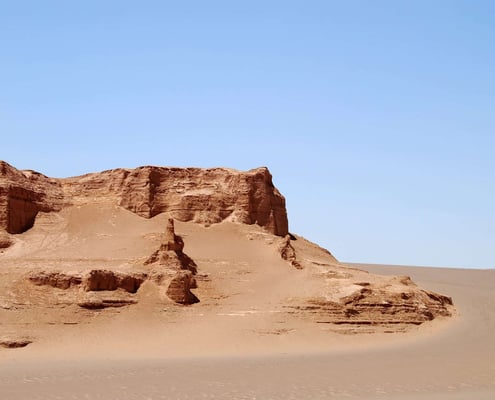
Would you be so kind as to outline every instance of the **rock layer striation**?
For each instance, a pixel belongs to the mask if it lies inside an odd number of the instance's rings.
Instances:
[[[21,171],[0,160],[0,230],[4,230],[12,234],[21,233],[32,227],[38,212],[59,211],[65,207],[98,201],[110,201],[145,218],[151,218],[161,213],[167,213],[173,218],[183,222],[191,221],[203,224],[212,224],[226,220],[246,224],[258,224],[274,235],[285,236],[288,232],[288,222],[284,198],[273,184],[271,175],[268,169],[263,167],[244,172],[225,168],[175,168],[148,166],[131,169],[116,169],[69,178],[61,179],[50,178],[30,170]]]

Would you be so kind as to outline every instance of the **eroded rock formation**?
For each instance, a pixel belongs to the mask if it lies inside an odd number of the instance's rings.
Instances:
[[[273,285],[273,311],[334,325],[341,329],[372,326],[386,327],[387,331],[400,331],[405,326],[421,324],[439,316],[448,316],[454,311],[450,297],[419,289],[408,277],[391,278],[372,274],[340,263],[327,251],[301,238],[288,234],[284,199],[273,186],[270,173],[264,168],[243,172],[219,168],[212,169],[143,167],[132,170],[118,169],[66,179],[52,179],[31,171],[20,171],[0,161],[0,250],[5,266],[13,270],[26,259],[26,268],[42,269],[46,267],[57,269],[26,274],[26,269],[17,273],[23,278],[4,286],[2,292],[7,293],[2,308],[18,312],[16,308],[26,297],[25,308],[31,307],[39,301],[47,307],[63,307],[75,305],[81,318],[91,315],[90,310],[129,306],[143,299],[161,303],[195,304],[200,300],[192,291],[199,280],[198,296],[205,300],[199,307],[215,304],[230,307],[224,299],[240,294],[255,293],[252,286],[256,280],[245,274],[252,274],[261,279],[265,270],[284,274],[283,284]],[[128,225],[128,213],[119,210],[108,220],[106,213],[116,211],[116,206],[121,206],[147,219],[164,212],[169,218],[157,250],[147,258],[144,251],[127,252],[134,244],[157,239],[156,231],[134,229],[134,225],[126,226],[128,237],[101,257],[99,251],[86,255],[84,249],[106,246],[99,243],[100,238],[110,244],[121,220]],[[203,273],[197,275],[197,264],[184,253],[184,240],[174,232],[174,219],[208,225],[225,220],[239,223],[260,225],[269,232],[263,232],[257,227],[232,227],[228,224],[213,229],[193,228],[201,239],[205,235],[219,235],[207,239],[212,245],[221,244],[214,250],[201,245],[194,249]],[[69,206],[77,206],[60,214],[43,215],[28,235],[14,236],[30,228],[39,212],[59,211]],[[111,231],[97,231],[88,215],[98,215],[100,227],[108,223],[112,225]],[[285,270],[279,257],[302,271]],[[251,241],[245,249],[241,242],[244,234]],[[236,236],[230,241],[227,229],[232,229]],[[241,259],[234,257],[235,248],[240,249]],[[86,213],[89,206],[91,210],[98,209],[98,214]],[[68,246],[63,252],[57,252],[57,246]],[[225,250],[224,241],[235,244]],[[30,284],[52,288],[37,288]],[[262,284],[261,294],[268,284]],[[78,232],[82,225],[85,234]],[[270,233],[282,236],[275,239]],[[77,272],[66,272],[75,267]],[[272,264],[283,268],[271,268]],[[235,290],[228,286],[231,281]]]
[[[121,289],[129,293],[136,293],[143,282],[147,279],[147,275],[142,273],[126,273],[100,269],[94,269],[85,274],[77,273],[66,273],[55,271],[44,271],[31,273],[28,278],[30,282],[39,286],[44,285],[60,289],[67,289],[78,286],[82,287],[84,291],[113,291]]]
[[[41,211],[59,211],[64,203],[64,195],[62,186],[58,180],[52,179],[33,171],[21,171],[16,169],[3,161],[0,161],[0,230],[4,230],[10,233],[21,233],[32,227],[37,213]]]
[[[0,250],[3,249],[5,249],[11,246],[12,245],[12,241],[9,235],[5,232],[0,231]]]
[[[321,297],[309,299],[306,305],[288,306],[295,313],[301,313],[306,316],[311,316],[320,323],[326,323],[338,325],[354,325],[359,326],[380,325],[385,326],[404,325],[419,325],[440,316],[451,316],[453,302],[450,297],[429,291],[420,289],[413,283],[409,277],[393,277],[372,283],[364,281],[345,285],[345,293],[352,289],[351,293],[340,296],[336,295],[325,298]]]
[[[196,282],[193,275],[191,271],[179,271],[172,280],[169,285],[166,293],[169,298],[177,303],[184,304],[193,304],[199,302],[199,300],[190,290],[197,287]]]
[[[48,271],[37,272],[31,273],[29,277],[28,276],[29,281],[36,285],[44,285],[49,286],[60,289],[67,289],[72,287],[81,285],[83,281],[82,275],[78,274],[69,274],[60,272]]]
[[[147,278],[147,274],[138,273],[130,274],[118,273],[108,270],[93,270],[84,278],[84,291],[111,291],[121,289],[129,293],[136,293],[142,284]]]
[[[197,271],[197,267],[194,261],[183,252],[184,242],[180,236],[175,234],[174,220],[169,218],[160,248],[143,264],[148,268],[147,272],[123,272],[104,269],[93,269],[84,273],[79,272],[39,271],[30,273],[27,278],[32,283],[39,286],[47,286],[65,290],[73,288],[78,288],[85,292],[93,292],[79,301],[78,306],[88,309],[100,309],[110,307],[120,307],[136,303],[136,299],[118,295],[111,297],[96,296],[94,292],[98,292],[119,291],[134,295],[147,279],[158,285],[167,287],[166,292],[167,297],[178,304],[193,304],[199,302],[198,298],[190,291],[198,286],[194,277]]]
[[[296,252],[294,248],[291,244],[291,237],[288,233],[282,240],[282,241],[279,247],[280,254],[282,258],[283,259],[287,261],[294,267],[298,269],[302,269],[303,268],[299,261],[298,261],[296,256]]]
[[[274,234],[284,237],[288,232],[288,224],[284,198],[274,186],[271,175],[267,168],[259,168],[244,172],[223,168],[171,168],[148,166],[131,169],[117,169],[65,179],[53,179],[33,171],[21,171],[0,160],[0,229],[14,234],[24,232],[32,226],[38,212],[58,211],[67,206],[101,200],[111,201],[145,218],[149,218],[165,212],[179,221],[191,221],[204,224],[218,223],[224,220],[247,224],[257,224]]]
[[[164,238],[159,249],[154,252],[144,263],[146,265],[157,264],[170,270],[190,270],[194,275],[197,271],[197,266],[193,260],[183,252],[184,244],[183,239],[179,236],[175,234],[174,225],[174,220],[169,217]]]
[[[173,219],[169,217],[163,240],[159,249],[156,251],[145,261],[144,265],[153,265],[155,269],[158,268],[167,273],[172,273],[173,277],[167,289],[166,293],[169,298],[177,303],[184,304],[193,304],[200,301],[189,289],[196,288],[196,282],[193,275],[197,274],[197,265],[192,259],[183,252],[184,242],[180,236],[175,234],[174,223]],[[157,276],[156,270],[152,275]],[[163,276],[162,272],[159,276]]]

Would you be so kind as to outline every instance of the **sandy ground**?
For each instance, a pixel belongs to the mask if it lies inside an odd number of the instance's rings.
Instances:
[[[493,399],[495,395],[495,343],[493,339],[495,328],[495,271],[376,266],[365,266],[372,271],[383,273],[406,273],[428,288],[449,293],[453,296],[459,311],[458,317],[442,327],[408,337],[385,346],[382,339],[356,338],[357,343],[364,339],[366,345],[353,349],[348,346],[315,352],[309,337],[306,352],[303,343],[299,342],[293,352],[280,353],[277,348],[271,348],[263,355],[250,356],[241,350],[236,354],[172,357],[144,357],[132,351],[132,344],[128,343],[128,351],[117,356],[105,353],[77,359],[46,356],[23,359],[18,352],[23,350],[13,350],[0,362],[0,391],[3,399],[250,399],[313,399],[344,398],[375,399]]]
[[[33,343],[22,349],[0,349],[0,399],[307,399],[494,399],[495,394],[495,271],[367,265],[350,265],[384,275],[408,275],[422,287],[452,296],[456,309],[455,317],[424,324],[405,333],[342,334],[328,326],[281,313],[280,299],[313,291],[315,279],[306,271],[291,270],[273,250],[272,238],[255,229],[224,224],[209,229],[199,229],[192,224],[178,224],[178,230],[186,242],[185,251],[198,262],[199,271],[208,271],[208,280],[200,281],[196,292],[203,301],[187,308],[160,301],[156,286],[146,284],[137,294],[138,304],[122,309],[85,314],[72,307],[36,308],[35,289],[20,285],[21,295],[30,295],[31,306],[17,313],[0,307],[0,331],[4,334],[23,331],[35,338]],[[105,224],[97,227],[98,234],[95,241],[95,224],[109,213],[102,209],[100,219],[93,210],[78,212],[76,216],[48,215],[40,219],[32,230],[19,237],[16,247],[0,261],[3,285],[25,263],[27,267],[74,268],[119,265],[125,260],[141,258],[131,250],[137,247],[149,255],[160,241],[150,241],[164,225],[165,218],[147,221],[117,210]],[[9,289],[5,286],[0,294],[0,304],[7,304]],[[318,250],[308,249],[306,255],[316,259]],[[105,258],[109,250],[123,259]],[[120,239],[115,241],[116,230]]]

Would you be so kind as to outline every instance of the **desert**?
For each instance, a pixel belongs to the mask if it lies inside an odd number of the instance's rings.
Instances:
[[[329,251],[290,231],[284,196],[275,187],[267,167],[243,171],[224,168],[179,168],[146,166],[133,169],[115,169],[71,178],[57,179],[0,162],[0,390],[4,399],[92,398],[96,399],[171,398],[439,398],[492,398],[495,392],[495,347],[493,343],[495,271],[354,264],[340,263]]]

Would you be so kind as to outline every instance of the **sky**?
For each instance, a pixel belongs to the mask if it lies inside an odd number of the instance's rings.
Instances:
[[[45,1],[0,1],[0,158],[20,169],[32,169],[57,178],[114,168],[146,165],[249,168],[267,166],[286,201],[291,231],[328,248],[340,261],[495,269],[495,2],[478,0],[348,1],[275,0],[221,1],[127,1],[123,0]]]

